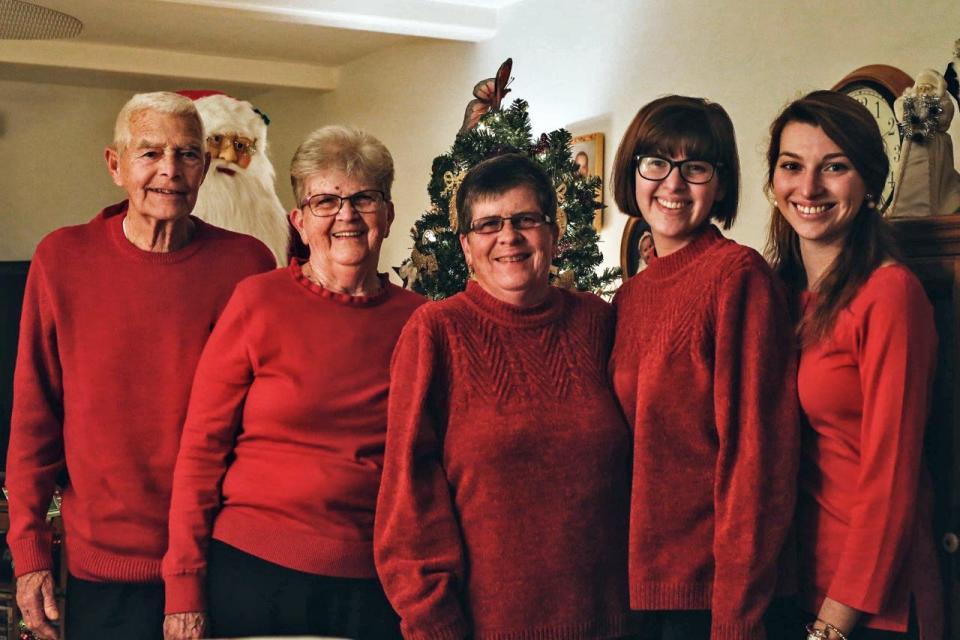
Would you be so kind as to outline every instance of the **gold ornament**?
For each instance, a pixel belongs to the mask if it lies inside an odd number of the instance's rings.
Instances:
[[[573,270],[567,270],[561,273],[560,273],[556,280],[555,284],[560,288],[570,290],[574,290],[576,286],[575,281],[575,274]]]
[[[564,236],[568,223],[568,217],[564,209],[560,206],[558,206],[556,215],[557,219],[558,232],[558,240]]]
[[[561,183],[556,189],[557,199],[558,205],[562,204],[565,200],[566,196],[567,186],[565,183]]]
[[[557,208],[556,220],[559,233],[558,234],[558,240],[564,236],[568,222],[568,217],[562,206],[566,198],[567,185],[562,183],[556,187]]]
[[[443,193],[449,200],[449,211],[450,227],[452,231],[458,232],[458,216],[456,204],[457,193],[467,171],[462,170],[455,174],[451,171],[446,171],[443,176],[445,187]]]

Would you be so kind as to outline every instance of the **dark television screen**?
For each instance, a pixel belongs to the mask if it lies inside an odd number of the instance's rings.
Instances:
[[[27,273],[30,263],[26,261],[0,261],[0,470],[5,468],[13,396],[12,383],[17,350],[20,316]]]

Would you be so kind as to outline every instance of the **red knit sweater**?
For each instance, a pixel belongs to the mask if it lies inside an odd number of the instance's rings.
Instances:
[[[141,582],[160,580],[160,561],[167,544],[167,519],[172,473],[192,375],[204,343],[238,280],[275,266],[268,248],[253,238],[213,227],[196,218],[195,236],[185,248],[164,254],[141,251],[125,239],[121,225],[126,212],[126,202],[107,208],[87,224],[56,230],[39,243],[29,272],[23,308],[6,479],[9,494],[10,529],[7,536],[18,575],[51,567],[51,531],[44,519],[57,476],[66,466],[69,476],[62,503],[69,572],[81,580]]]
[[[930,478],[922,462],[922,447],[936,359],[937,338],[932,309],[917,278],[902,265],[877,269],[838,318],[828,337],[802,350],[798,381],[801,405],[810,425],[804,431],[798,525],[801,560],[801,591],[806,609],[817,612],[825,596],[870,614],[860,622],[869,628],[906,631],[912,595],[924,638],[942,638],[942,615],[938,568],[931,526],[932,492]]]
[[[294,260],[288,268],[250,278],[238,285],[198,364],[174,479],[170,518],[170,547],[163,564],[167,613],[205,610],[204,585],[207,546],[210,536],[273,563],[304,572],[331,576],[361,578],[375,578],[372,547],[374,513],[384,450],[390,357],[404,323],[424,298],[384,281],[380,295],[365,297],[334,293],[313,284],[302,275],[300,263]]]
[[[796,491],[799,439],[792,332],[782,292],[768,266],[755,251],[723,238],[714,226],[708,226],[689,246],[657,260],[622,286],[616,298],[617,332],[610,364],[616,392],[635,433],[629,556],[631,606],[635,609],[712,610],[712,640],[762,640],[765,636],[761,619],[775,587],[777,560],[792,518]]]
[[[386,461],[377,510],[375,548],[377,568],[390,601],[401,616],[403,634],[408,640],[487,639],[583,639],[615,637],[629,631],[625,560],[629,473],[629,433],[606,380],[605,365],[610,343],[611,309],[596,296],[552,289],[546,303],[526,310],[498,301],[471,281],[465,293],[419,309],[403,331],[392,361]]]

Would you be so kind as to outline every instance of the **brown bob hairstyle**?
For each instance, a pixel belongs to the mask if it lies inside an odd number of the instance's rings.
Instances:
[[[557,231],[557,200],[556,191],[551,180],[542,167],[532,159],[516,153],[510,153],[489,158],[477,164],[469,171],[458,189],[456,197],[458,231],[462,236],[469,232],[472,219],[472,208],[476,201],[499,196],[517,187],[527,187],[534,193],[540,208],[540,212],[551,219],[550,227]]]
[[[865,184],[867,195],[850,225],[842,250],[816,285],[818,303],[813,312],[799,322],[798,333],[802,343],[809,344],[824,336],[830,329],[839,312],[847,306],[875,269],[888,259],[900,257],[895,240],[878,204],[889,170],[889,164],[878,125],[866,108],[854,99],[835,91],[818,90],[788,104],[770,126],[770,141],[767,153],[768,173],[765,191],[772,193],[775,172],[781,152],[780,144],[784,129],[791,123],[802,123],[817,127],[841,149]],[[774,270],[782,279],[792,294],[792,303],[796,302],[797,294],[808,287],[800,249],[799,237],[780,212],[773,208],[766,254]]]
[[[637,176],[635,156],[645,154],[659,154],[705,160],[718,165],[716,176],[721,182],[723,197],[713,205],[710,216],[728,230],[737,216],[739,196],[740,168],[734,129],[730,117],[720,105],[701,98],[670,95],[652,101],[640,109],[624,134],[615,157],[612,176],[615,201],[620,210],[632,216],[642,217],[635,194]]]

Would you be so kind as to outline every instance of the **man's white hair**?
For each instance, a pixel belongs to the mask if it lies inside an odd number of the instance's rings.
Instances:
[[[112,146],[118,153],[122,153],[132,140],[131,122],[137,114],[147,111],[178,116],[194,122],[201,134],[201,143],[205,138],[202,120],[192,100],[176,93],[168,92],[151,92],[136,94],[124,105],[118,114],[115,125]]]

